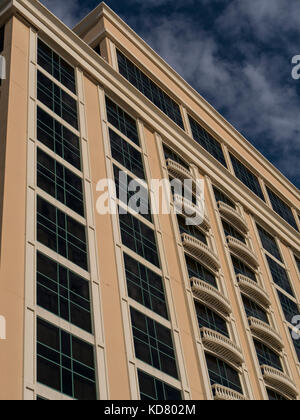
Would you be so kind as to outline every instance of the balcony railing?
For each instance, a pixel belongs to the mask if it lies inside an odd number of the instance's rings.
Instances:
[[[239,284],[241,291],[243,292],[260,305],[266,308],[270,306],[271,302],[269,297],[267,293],[263,288],[259,286],[259,284],[248,277],[240,274],[238,275],[237,276],[237,280]]]
[[[169,174],[173,176],[175,178],[181,180],[182,184],[187,179],[191,179],[193,182],[193,192],[195,189],[195,180],[192,174],[189,169],[186,168],[179,163],[169,158],[168,160],[167,158],[167,166]]]
[[[293,381],[284,373],[279,370],[264,364],[261,368],[264,379],[266,383],[276,389],[281,393],[291,399],[296,399],[298,395],[297,387]]]
[[[248,319],[250,327],[252,333],[263,341],[268,345],[269,344],[274,348],[279,351],[280,351],[284,348],[283,342],[281,337],[271,326],[260,320],[254,317],[249,317]]]
[[[209,306],[213,309],[218,311],[226,316],[232,312],[229,300],[219,291],[214,287],[209,284],[203,280],[195,278],[191,278],[191,285],[194,296],[198,299],[203,303]]]
[[[243,216],[239,213],[237,209],[234,208],[223,202],[219,201],[218,203],[218,207],[221,214],[222,215],[227,219],[227,221],[231,223],[244,233],[248,233],[249,230],[246,222]]]
[[[183,245],[186,250],[194,257],[209,268],[216,272],[220,269],[220,264],[217,255],[205,244],[199,240],[189,234],[183,233],[181,236]]]
[[[241,349],[233,342],[230,339],[214,330],[207,328],[201,328],[200,331],[203,344],[207,350],[211,351],[219,357],[236,365],[241,365],[243,362],[243,355]]]
[[[212,386],[212,387],[214,398],[215,400],[220,401],[247,401],[249,398],[245,396],[236,391],[221,385],[216,384]]]
[[[178,194],[174,194],[174,205],[176,209],[186,217],[199,217],[201,220],[201,224],[199,224],[200,227],[206,231],[208,231],[210,227],[210,223],[208,217],[204,213],[204,211],[189,200],[186,199],[182,196]]]
[[[236,238],[235,238],[231,236],[227,236],[227,239],[228,245],[231,251],[240,259],[241,259],[251,266],[257,268],[259,264],[256,256],[255,255],[249,247],[244,243]]]

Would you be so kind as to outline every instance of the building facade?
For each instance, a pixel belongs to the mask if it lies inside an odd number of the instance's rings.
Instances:
[[[103,2],[71,31],[37,0],[0,1],[0,53],[7,62],[6,77],[0,85],[0,251],[0,313],[2,328],[0,332],[0,399],[99,400],[297,400],[300,392],[300,344],[295,327],[300,323],[300,195],[298,190],[225,120],[114,13]],[[102,215],[98,208],[102,179],[118,180],[120,171],[127,173],[129,179],[139,179],[140,189],[148,189],[152,179],[203,180],[205,188],[205,218],[199,226],[187,226],[184,214],[136,214],[119,195],[109,198],[108,203],[126,211]],[[175,194],[170,201],[173,210],[183,198]],[[192,199],[187,206],[195,210],[195,203]]]

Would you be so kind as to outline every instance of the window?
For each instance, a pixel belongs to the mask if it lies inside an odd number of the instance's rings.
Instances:
[[[178,218],[179,229],[181,234],[186,233],[201,241],[202,242],[207,245],[207,239],[206,237],[196,226],[192,225],[187,225],[186,222],[185,218],[184,218],[181,216],[177,216]]]
[[[290,329],[291,338],[297,355],[297,356],[300,363],[300,336],[299,334],[297,339],[293,337],[293,331]]]
[[[39,65],[67,88],[76,94],[75,72],[73,67],[72,67],[64,60],[50,48],[39,39],[38,42],[38,65]]]
[[[138,146],[139,146],[139,139],[137,129],[136,121],[130,116],[121,108],[113,102],[108,98],[106,96],[106,101],[107,115],[108,121],[122,133]]]
[[[182,400],[181,392],[177,389],[139,370],[138,371],[138,376],[140,392],[140,396],[141,400],[148,400],[167,401],[171,401]]]
[[[300,313],[298,305],[284,294],[277,290],[278,295],[281,303],[282,309],[284,313],[286,320],[290,323],[292,323],[293,318],[296,316],[300,316]]]
[[[293,296],[294,296],[294,294],[287,274],[285,269],[270,257],[266,256],[272,276],[274,282],[280,287],[288,293]]]
[[[81,158],[79,137],[74,134],[44,111],[39,107],[37,107],[37,139],[51,150],[76,168],[81,170]]]
[[[235,209],[236,207],[234,202],[228,198],[228,196],[221,191],[215,187],[213,187],[215,198],[217,203],[218,202],[222,202],[226,204]]]
[[[222,220],[223,227],[224,231],[226,237],[230,236],[237,239],[245,244],[246,244],[246,241],[244,236],[236,229],[230,224]]]
[[[76,129],[78,129],[77,104],[76,100],[74,99],[42,73],[38,70],[37,79],[37,99],[40,101],[55,113]]]
[[[91,317],[91,308],[89,282],[60,264],[52,260],[39,252],[37,255],[37,304],[45,309],[84,330],[90,333],[92,332]]]
[[[254,340],[254,343],[256,350],[260,366],[266,365],[272,367],[281,371],[283,371],[282,364],[279,356],[272,350],[260,341]]]
[[[78,400],[96,400],[95,364],[94,359],[94,347],[87,343],[43,320],[38,319],[37,324],[37,381],[42,384]]]
[[[37,240],[49,248],[86,270],[88,269],[87,258],[87,251],[85,227],[66,214],[55,207],[40,197],[37,197]]]
[[[173,343],[171,331],[167,328],[143,314],[132,308],[131,309],[131,316],[135,350],[135,354],[137,358],[159,370],[173,377],[178,378],[177,368],[175,354],[173,347]]]
[[[282,260],[280,252],[278,247],[276,241],[273,236],[272,236],[262,228],[261,227],[257,225],[257,227],[260,237],[263,247],[263,248],[280,261],[282,262]]]
[[[242,294],[242,299],[244,304],[245,310],[247,317],[253,317],[266,323],[267,324],[269,324],[269,321],[267,313],[263,308],[247,297],[243,295]]]
[[[242,394],[243,392],[238,372],[230,366],[221,360],[211,355],[206,354],[206,359],[209,375],[210,376],[211,386],[216,384],[224,386]]]
[[[5,32],[5,28],[4,24],[1,28],[0,26],[0,54],[4,49],[4,38]]]
[[[137,178],[145,180],[144,168],[142,154],[116,133],[112,130],[109,130],[110,137],[111,151],[112,157],[118,162],[134,174]]]
[[[120,74],[128,80],[132,84],[142,93],[163,112],[176,123],[180,127],[184,129],[183,121],[181,115],[180,109],[178,104],[173,100],[148,77],[136,66],[126,57],[119,51],[117,50],[118,63],[119,67]]]
[[[253,192],[260,198],[264,201],[265,201],[265,199],[258,179],[252,172],[237,159],[231,154],[230,155],[235,174],[238,179],[243,183]]]
[[[236,275],[240,275],[240,274],[247,277],[256,282],[257,282],[256,275],[254,271],[243,262],[237,258],[233,256],[231,256],[233,265],[235,272]]]
[[[190,278],[194,277],[204,281],[214,287],[217,288],[217,284],[215,276],[208,270],[198,262],[188,256],[186,256],[186,260],[188,272]]]
[[[197,302],[195,302],[196,313],[199,326],[199,328],[205,327],[224,335],[229,338],[229,334],[227,326],[227,322],[213,311],[207,307]]]
[[[189,119],[194,140],[199,144],[216,159],[225,167],[227,168],[226,160],[225,159],[221,144],[213,137],[197,122],[189,115]]]
[[[149,221],[152,222],[152,217],[149,199],[149,194],[146,188],[139,183],[128,175],[115,165],[113,165],[115,183],[116,187],[116,195],[118,199],[119,199],[127,205]],[[136,199],[135,194],[142,198],[137,200]],[[128,187],[132,185],[132,190]]]
[[[42,189],[74,211],[84,217],[83,189],[82,184],[82,179],[76,175],[40,149],[37,149],[37,186]]]
[[[100,44],[97,44],[93,49],[95,52],[101,56],[101,53]]]
[[[131,215],[132,214],[126,213],[128,214],[119,214],[120,225],[121,231],[122,240],[123,244],[151,263],[159,267],[160,263],[158,254],[157,249],[156,240],[154,231],[136,218]]]
[[[159,315],[167,319],[168,319],[168,312],[167,307],[164,287],[162,278],[151,270],[124,253],[124,259],[126,276],[128,293],[129,297],[135,300]]]
[[[290,207],[274,193],[271,189],[267,187],[267,191],[272,205],[273,210],[280,216],[295,229],[298,231],[298,228],[292,211]]]
[[[274,391],[267,388],[267,393],[270,401],[281,401],[279,400],[287,401],[287,399],[280,394]]]
[[[190,168],[188,164],[176,153],[168,147],[165,144],[163,147],[166,161],[169,159],[170,159],[176,162],[182,166],[186,169],[189,170]]]

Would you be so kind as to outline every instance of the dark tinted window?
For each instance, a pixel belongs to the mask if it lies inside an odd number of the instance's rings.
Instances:
[[[276,242],[275,238],[262,228],[259,226],[257,226],[261,241],[264,248],[266,250],[272,255],[280,261],[282,261],[281,255]]]
[[[188,256],[186,256],[186,260],[188,272],[190,278],[194,277],[204,281],[214,287],[217,288],[217,284],[215,276],[207,269],[202,265],[198,262],[192,258]]]
[[[5,26],[1,26],[3,27],[0,27],[0,54],[3,51],[4,47],[4,40],[5,30]]]
[[[220,359],[217,358],[206,353],[206,358],[211,384],[212,385],[218,384],[224,386],[242,394],[243,393],[238,372],[231,367]]]
[[[300,274],[300,259],[297,257],[295,257],[296,263]]]
[[[235,272],[236,276],[240,274],[245,276],[256,282],[257,282],[255,271],[253,270],[247,265],[243,262],[237,258],[233,256],[231,256],[233,265]]]
[[[221,191],[215,187],[213,187],[214,192],[216,201],[218,202],[222,202],[228,205],[233,208],[236,208],[235,204],[232,200],[228,198],[228,196]]]
[[[245,237],[235,228],[230,224],[226,222],[223,219],[222,223],[224,231],[226,237],[229,236],[235,238],[244,243],[246,243]]]
[[[138,375],[140,392],[140,396],[141,400],[148,400],[169,401],[182,400],[181,392],[177,389],[143,372],[138,369]]]
[[[254,343],[256,350],[260,366],[265,365],[270,366],[279,370],[283,371],[283,370],[280,358],[276,353],[267,346],[261,342],[254,339]]]
[[[39,107],[37,107],[37,139],[51,150],[78,169],[81,170],[81,158],[79,138],[73,133],[53,118]]]
[[[195,301],[195,305],[199,328],[205,327],[211,329],[228,337],[229,337],[228,329],[227,326],[227,322],[221,317],[213,311],[207,307]]]
[[[179,106],[176,102],[171,99],[169,95],[168,95],[161,89],[136,66],[119,51],[117,51],[118,61],[120,74],[128,80],[132,84],[141,92],[162,111],[177,124],[184,130],[184,127]]]
[[[258,178],[245,166],[237,159],[231,154],[230,155],[235,174],[238,179],[243,183],[253,192],[260,198],[264,201],[265,201],[264,197]]]
[[[111,151],[112,157],[127,169],[133,173],[137,178],[141,179],[145,179],[143,160],[141,153],[133,147],[116,133],[112,130],[109,130],[110,137]]]
[[[189,117],[190,123],[194,140],[202,146],[206,150],[216,159],[224,166],[227,168],[225,157],[223,152],[221,144],[211,135],[197,122],[190,116]]]
[[[75,71],[73,67],[71,66],[50,48],[40,40],[38,40],[38,64],[49,73],[56,79],[75,94],[76,94]]]
[[[87,251],[85,227],[63,212],[40,197],[37,197],[37,240],[54,251],[86,270],[88,269],[87,258]]]
[[[170,330],[157,322],[132,308],[131,309],[131,316],[135,350],[135,354],[137,358],[159,370],[178,379],[176,360],[171,332]]]
[[[92,333],[91,316],[91,310],[89,282],[60,264],[52,260],[39,252],[37,255],[37,304],[47,310],[75,325],[80,328]]]
[[[189,166],[187,162],[186,162],[176,153],[168,147],[164,145],[163,147],[164,151],[165,158],[166,160],[170,159],[178,163],[182,166],[188,170],[189,170]]]
[[[37,149],[37,186],[42,189],[59,201],[66,205],[68,207],[82,216],[84,216],[84,209],[83,194],[82,179],[76,175],[71,171],[41,150]]]
[[[119,216],[121,232],[122,240],[123,244],[151,263],[157,266],[160,266],[160,263],[157,248],[155,235],[154,231],[135,217],[128,213],[126,214],[120,214]]]
[[[290,328],[290,330],[291,338],[293,342],[294,347],[299,361],[300,363],[300,334],[296,335]],[[295,334],[295,338],[294,336]],[[297,336],[297,339],[296,337]]]
[[[298,231],[298,229],[294,216],[290,207],[274,193],[271,189],[267,187],[268,194],[272,205],[273,210],[280,216],[295,229]]]
[[[115,127],[132,141],[139,146],[139,139],[137,129],[136,121],[130,116],[121,108],[113,102],[108,98],[106,96],[107,117],[109,122]]]
[[[128,292],[128,296],[165,318],[168,319],[168,315],[165,292],[162,278],[151,270],[149,269],[126,254],[124,254],[124,258],[126,275]]]
[[[269,321],[268,316],[266,312],[263,308],[247,297],[243,295],[242,294],[242,298],[244,305],[247,317],[253,317],[258,319],[268,324],[269,324]]]
[[[180,232],[181,234],[186,233],[201,241],[202,242],[207,245],[207,239],[206,237],[196,226],[192,225],[187,225],[186,223],[186,219],[181,216],[176,216],[178,217],[178,221]]]
[[[272,276],[274,283],[275,283],[284,290],[291,295],[294,296],[294,295],[286,270],[269,256],[266,256]]]
[[[93,346],[54,326],[45,321],[38,319],[37,324],[37,381],[42,384],[54,389],[62,393],[79,400],[96,400],[96,387],[95,372],[94,351]]]
[[[287,399],[280,394],[272,390],[268,389],[267,388],[268,397],[270,401],[281,401],[279,400],[287,401]]]
[[[290,323],[292,323],[293,318],[296,316],[300,316],[300,313],[298,305],[293,301],[290,299],[285,295],[278,290],[277,291],[281,304],[286,320]]]
[[[77,104],[76,100],[54,83],[47,77],[42,73],[38,70],[37,77],[37,97],[39,101],[40,101],[60,117],[76,129],[78,129]]]

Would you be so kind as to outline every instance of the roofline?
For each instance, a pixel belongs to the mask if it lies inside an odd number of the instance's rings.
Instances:
[[[79,22],[73,29],[75,33],[81,36],[91,28],[100,17],[104,16],[114,24],[117,20],[119,30],[137,46],[141,50],[145,53],[149,59],[153,62],[194,101],[210,115],[229,135],[233,137],[239,142],[241,146],[246,147],[247,151],[268,171],[272,173],[279,182],[288,189],[294,195],[296,199],[300,201],[300,190],[273,164],[254,146],[202,96],[159,55],[124,21],[103,1],[98,6]],[[222,141],[226,144],[226,141]],[[194,114],[196,113],[192,110]]]

